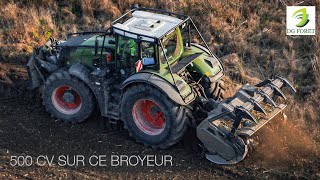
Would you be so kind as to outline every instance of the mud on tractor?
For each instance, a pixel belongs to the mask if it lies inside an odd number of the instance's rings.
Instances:
[[[122,123],[131,136],[148,147],[164,149],[176,144],[184,135],[187,129],[193,128],[200,144],[204,148],[207,159],[217,164],[234,164],[244,159],[248,150],[248,139],[259,129],[284,109],[286,105],[275,102],[275,98],[286,99],[282,86],[295,91],[294,87],[284,78],[279,76],[262,82],[256,85],[244,85],[233,97],[225,99],[224,94],[226,88],[223,81],[224,67],[218,58],[213,54],[190,17],[185,15],[159,10],[137,7],[129,11],[111,23],[110,28],[102,32],[85,32],[68,34],[64,39],[57,40],[51,39],[44,45],[35,50],[27,65],[32,89],[40,89],[42,93],[43,104],[52,117],[68,122],[75,123],[85,121],[92,113],[97,108],[110,123]],[[193,43],[195,38],[193,34],[197,35],[202,45]]]

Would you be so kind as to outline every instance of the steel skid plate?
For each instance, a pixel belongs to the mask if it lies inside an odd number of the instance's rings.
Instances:
[[[205,154],[206,159],[216,164],[227,165],[237,164],[238,163],[243,160],[246,156],[248,152],[248,147],[241,138],[238,139],[242,142],[240,142],[243,146],[243,153],[239,154],[232,159],[231,160],[227,160],[220,155],[219,154],[209,153]]]
[[[203,121],[197,128],[197,136],[202,142],[207,151],[206,158],[210,161],[217,164],[235,164],[239,162],[244,159],[248,151],[248,147],[240,136],[227,137],[227,132],[223,129],[207,121]]]

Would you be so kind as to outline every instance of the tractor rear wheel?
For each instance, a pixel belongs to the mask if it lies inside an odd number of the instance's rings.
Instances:
[[[77,78],[71,75],[66,71],[58,71],[49,76],[45,83],[42,96],[43,102],[47,112],[51,114],[51,116],[67,122],[73,122],[71,123],[81,122],[85,120],[90,116],[94,109],[94,98],[92,93],[89,87],[83,82]]]
[[[225,90],[224,80],[222,79],[220,80],[215,82],[209,83],[204,85],[204,89],[207,97],[209,98],[213,98],[213,99],[221,101],[221,100],[225,99],[225,93],[224,95],[226,88]]]
[[[173,102],[162,92],[158,90],[158,89],[146,84],[137,84],[128,88],[124,94],[121,103],[121,118],[124,123],[124,128],[128,130],[130,135],[134,137],[137,141],[142,143],[146,146],[150,146],[155,149],[159,148],[164,149],[178,142],[182,137],[186,131],[188,118],[187,113],[188,109]]]

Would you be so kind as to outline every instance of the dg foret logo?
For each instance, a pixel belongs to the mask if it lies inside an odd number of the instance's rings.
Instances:
[[[316,18],[315,11],[315,6],[287,6],[287,14],[286,23],[287,27],[286,32],[287,30],[287,35],[315,35],[316,31],[315,25],[316,20],[314,19]]]

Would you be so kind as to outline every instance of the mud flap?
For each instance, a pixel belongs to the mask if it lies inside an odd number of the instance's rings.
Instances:
[[[27,65],[26,65],[28,73],[30,84],[28,88],[31,90],[32,90],[38,87],[45,81],[43,76],[40,71],[37,67],[35,63],[35,55],[34,52],[28,61]]]
[[[276,97],[281,97],[286,101],[286,97],[280,88],[287,87],[296,93],[296,91],[289,81],[282,77],[275,77],[277,78],[264,81],[254,86],[248,84],[243,86],[234,96],[220,103],[217,108],[213,109],[205,120],[201,122],[197,128],[197,136],[203,144],[207,151],[206,158],[212,162],[219,164],[236,164],[245,158],[248,151],[247,143],[242,138],[248,138],[256,132],[271,120],[287,106],[283,104],[278,105],[275,101]]]

